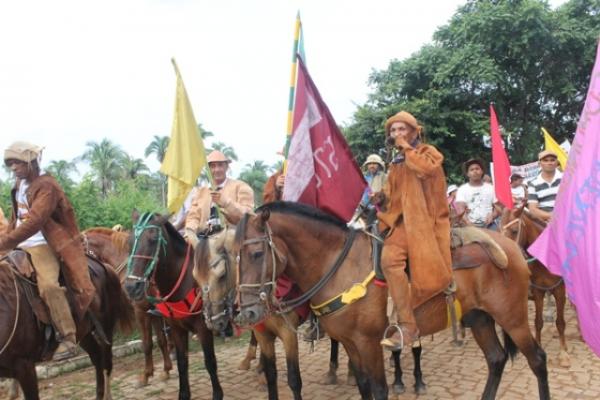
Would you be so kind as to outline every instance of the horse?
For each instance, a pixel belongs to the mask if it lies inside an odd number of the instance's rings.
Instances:
[[[363,297],[334,312],[320,317],[323,327],[330,336],[343,344],[347,351],[355,373],[360,394],[363,399],[387,399],[388,393],[380,342],[387,324],[385,310],[387,291],[377,285],[363,283],[372,271],[370,238],[364,233],[351,230],[340,220],[312,207],[295,203],[277,202],[258,207],[255,215],[246,214],[237,227],[234,248],[238,253],[240,304],[241,312],[250,323],[262,320],[267,314],[269,309],[277,306],[272,300],[273,285],[278,275],[285,273],[296,283],[313,304],[321,304],[336,297],[352,286],[354,294],[362,292]],[[527,265],[516,243],[495,232],[487,233],[501,246],[508,258],[506,269],[500,269],[486,255],[476,268],[454,270],[456,294],[464,313],[460,322],[470,328],[476,341],[484,353],[488,367],[488,376],[482,399],[495,398],[505,364],[519,350],[525,355],[530,367],[537,379],[540,400],[550,399],[545,353],[533,337],[529,329],[527,314],[527,295],[529,276]],[[441,293],[414,310],[421,336],[429,335],[447,328],[447,312],[445,294]],[[504,333],[504,348],[496,334],[495,323],[500,325]]]
[[[565,329],[566,325],[564,315],[566,300],[566,291],[563,279],[559,276],[553,274],[540,262],[527,254],[526,250],[538,237],[545,228],[546,223],[538,219],[527,210],[524,203],[522,206],[512,210],[504,208],[501,218],[501,233],[518,243],[527,260],[531,273],[531,279],[530,286],[535,306],[535,321],[536,339],[541,345],[541,333],[544,322],[543,314],[545,293],[550,292],[554,298],[556,305],[556,327],[558,331],[560,344],[559,363],[562,367],[570,367],[570,361],[565,336]]]
[[[199,339],[203,350],[205,365],[211,379],[213,400],[222,400],[223,392],[217,373],[217,362],[214,349],[213,334],[207,327],[200,310],[196,311],[200,299],[197,285],[192,275],[193,250],[168,220],[168,216],[151,213],[139,214],[135,209],[132,214],[134,233],[130,240],[130,259],[128,263],[125,287],[131,299],[138,301],[147,298],[164,305],[170,310],[178,304],[189,303],[189,311],[171,311],[173,318],[167,318],[176,351],[179,376],[179,400],[187,400],[191,398],[188,367],[188,332],[194,332]]]
[[[3,257],[0,261],[0,355],[0,377],[14,378],[20,385],[26,400],[39,400],[39,394],[35,363],[48,359],[58,346],[55,333],[48,328],[50,321],[38,296],[35,282],[20,273],[14,265]],[[96,295],[92,305],[83,319],[76,319],[77,339],[80,345],[88,354],[95,368],[96,378],[96,400],[107,400],[112,399],[110,388],[112,368],[112,341],[115,327],[127,334],[132,329],[133,310],[127,296],[122,289],[117,274],[94,259],[88,258],[90,275],[96,291]],[[68,290],[67,297],[72,306],[73,297]]]
[[[162,381],[169,379],[172,363],[170,356],[169,345],[165,332],[164,319],[147,313],[153,307],[145,298],[139,301],[133,301],[136,321],[140,331],[145,362],[143,371],[138,378],[138,387],[147,386],[149,380],[154,374],[152,331],[156,332],[157,342],[163,356],[163,371],[160,377]],[[126,266],[129,253],[129,233],[102,227],[88,228],[82,233],[86,250],[101,261],[113,267],[123,283],[125,278]]]

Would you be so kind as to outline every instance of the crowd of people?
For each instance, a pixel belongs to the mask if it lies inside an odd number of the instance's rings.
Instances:
[[[384,243],[381,264],[397,314],[398,322],[389,336],[382,339],[381,344],[388,349],[396,350],[409,345],[419,334],[412,310],[446,288],[451,282],[450,232],[451,216],[460,223],[488,229],[498,229],[498,218],[502,210],[495,196],[494,186],[487,179],[485,162],[478,158],[467,159],[461,167],[466,180],[462,185],[448,184],[443,167],[444,156],[439,150],[424,141],[421,126],[412,114],[402,111],[386,120],[384,142],[396,149],[388,168],[379,154],[370,154],[363,163],[364,177],[368,185],[360,202],[359,209],[375,209]],[[0,208],[0,253],[19,248],[30,254],[36,273],[41,297],[47,305],[61,344],[57,357],[67,356],[77,351],[74,318],[80,318],[92,304],[94,290],[87,273],[87,266],[73,208],[58,182],[51,176],[40,172],[41,147],[25,142],[15,142],[4,151],[4,162],[17,178],[11,194],[12,212],[8,221]],[[244,214],[255,209],[253,189],[244,182],[227,176],[231,161],[221,151],[213,151],[206,157],[214,184],[194,188],[179,212],[171,221],[193,247],[197,244],[199,234],[209,235],[219,232],[226,225],[234,227]],[[527,206],[532,215],[544,222],[550,221],[562,175],[558,168],[557,154],[545,150],[539,153],[540,174],[526,183],[522,175],[514,174],[509,178],[515,206]],[[263,194],[264,203],[282,199],[285,182],[283,171],[277,171],[266,183]],[[78,300],[75,317],[69,311],[64,288],[59,283],[60,266],[68,270],[68,284]],[[436,246],[424,248],[410,237],[434,238]],[[405,272],[408,262],[411,267],[410,280]]]

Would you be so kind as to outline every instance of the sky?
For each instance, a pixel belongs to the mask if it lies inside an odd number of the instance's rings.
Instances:
[[[170,135],[175,94],[175,74],[170,60],[174,56],[179,67],[198,123],[216,135],[214,139],[233,147],[240,159],[232,166],[235,175],[248,163],[261,159],[271,166],[282,157],[276,154],[283,146],[285,139],[294,24],[297,11],[301,13],[308,70],[338,124],[349,124],[358,105],[365,102],[370,91],[367,81],[372,69],[385,69],[392,59],[405,59],[430,40],[437,27],[446,24],[463,1],[331,0],[238,0],[202,1],[172,0],[36,1],[20,0],[0,3],[0,146],[4,148],[17,139],[45,146],[42,167],[52,160],[71,160],[83,153],[88,142],[108,138],[133,156],[144,158],[144,151],[155,135]],[[145,160],[152,170],[159,169],[154,157]]]

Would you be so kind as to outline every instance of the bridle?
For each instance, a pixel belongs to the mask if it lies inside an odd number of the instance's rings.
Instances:
[[[158,263],[161,252],[165,257],[167,254],[167,242],[164,236],[163,226],[149,223],[153,217],[153,213],[144,213],[133,227],[134,231],[134,242],[127,264],[127,269],[126,280],[130,280],[144,283],[145,288],[144,292],[148,301],[154,304],[168,301],[179,288],[187,271],[188,267],[190,263],[191,245],[187,245],[186,255],[176,283],[169,293],[165,296],[155,296],[148,293],[148,288],[156,286],[155,277]],[[158,238],[156,246],[151,256],[136,254],[141,236],[146,230],[156,229],[158,233]],[[149,260],[144,270],[143,276],[133,275],[133,263],[135,259]]]

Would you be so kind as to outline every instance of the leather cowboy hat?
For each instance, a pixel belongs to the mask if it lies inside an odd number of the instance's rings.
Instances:
[[[463,163],[462,167],[462,171],[464,175],[466,175],[469,167],[474,164],[478,164],[484,173],[485,173],[485,166],[484,161],[478,158],[471,158]]]

